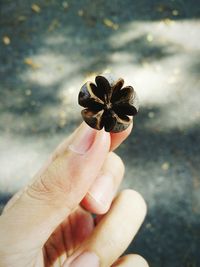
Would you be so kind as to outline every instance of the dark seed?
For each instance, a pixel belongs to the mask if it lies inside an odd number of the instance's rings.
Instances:
[[[121,78],[115,81],[112,80],[112,83],[107,79],[103,76],[98,76],[95,78],[96,84],[88,82],[82,86],[78,97],[78,101],[81,106],[85,108],[81,113],[84,120],[89,126],[95,129],[100,130],[104,127],[105,131],[110,132],[120,132],[124,130],[131,124],[132,120],[131,116],[135,116],[137,113],[139,108],[137,95],[132,86],[127,86],[123,88],[124,80]]]

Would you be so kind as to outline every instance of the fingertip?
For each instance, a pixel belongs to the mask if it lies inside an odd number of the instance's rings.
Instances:
[[[132,122],[129,127],[125,130],[121,132],[117,133],[113,133],[111,132],[110,134],[111,138],[111,142],[110,151],[114,150],[129,136],[133,128],[133,122]]]
[[[111,145],[111,138],[109,133],[103,130],[99,130],[101,131],[97,131],[97,134],[96,139],[92,148],[92,145],[90,151],[87,152],[92,153],[96,151],[96,147],[100,147],[102,150],[102,146],[103,147],[105,151],[109,152],[109,149]]]

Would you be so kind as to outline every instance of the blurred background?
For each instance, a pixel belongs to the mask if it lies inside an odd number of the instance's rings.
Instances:
[[[117,151],[126,164],[126,175],[122,188],[130,187],[141,192],[148,204],[148,215],[137,237],[128,249],[128,252],[139,253],[147,259],[152,267],[200,267],[199,251],[200,243],[200,102],[199,74],[200,68],[200,3],[196,0],[170,0],[166,1],[146,0],[118,0],[114,1],[98,0],[70,0],[66,1],[56,0],[31,1],[27,0],[0,0],[0,7],[0,167],[0,204],[1,210],[10,197],[29,180],[43,163],[49,154],[81,121],[80,110],[77,103],[77,95],[83,82],[98,73],[110,71],[124,78],[127,84],[133,85],[141,99],[140,112],[136,118],[133,132],[128,139]]]

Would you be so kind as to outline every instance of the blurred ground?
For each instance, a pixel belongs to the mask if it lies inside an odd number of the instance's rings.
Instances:
[[[200,3],[194,0],[154,1],[140,0],[108,1],[104,0],[96,1],[87,0],[73,1],[62,1],[48,0],[44,1],[0,0],[0,71],[1,75],[0,92],[0,200],[1,208],[15,191],[19,189],[34,174],[44,161],[49,153],[66,135],[81,122],[80,109],[77,105],[77,95],[83,80],[94,73],[109,70],[125,78],[128,84],[133,84],[139,95],[141,103],[140,113],[135,120],[135,128],[131,136],[118,150],[126,165],[126,178],[122,187],[131,187],[141,192],[148,203],[148,215],[140,233],[127,251],[141,253],[149,262],[152,267],[200,267],[199,253],[200,241],[200,105],[199,73],[200,69],[200,19]]]

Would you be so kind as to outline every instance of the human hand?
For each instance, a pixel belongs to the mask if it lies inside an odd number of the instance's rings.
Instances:
[[[146,206],[142,197],[136,192],[132,190],[125,190],[114,198],[115,194],[123,176],[124,168],[122,161],[113,151],[130,133],[131,127],[123,132],[115,134],[110,134],[103,131],[95,131],[83,123],[77,130],[58,147],[46,164],[26,187],[15,195],[7,204],[0,218],[0,267],[45,267],[56,266],[69,267],[126,266],[137,267],[148,266],[146,262],[140,255],[128,255],[118,259],[127,247],[137,232],[146,214]],[[92,217],[91,212],[97,214],[96,220]]]

